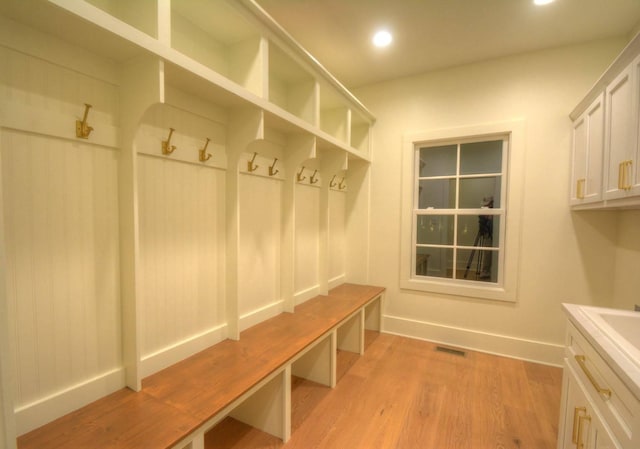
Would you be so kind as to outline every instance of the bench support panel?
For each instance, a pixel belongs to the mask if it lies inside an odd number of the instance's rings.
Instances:
[[[383,297],[384,296],[380,295],[365,307],[365,329],[369,330],[378,331],[382,331],[382,307]]]
[[[345,351],[353,352],[361,355],[364,354],[364,311],[362,308],[348,320],[338,328],[337,341],[338,345],[338,349]]]
[[[297,377],[303,378],[332,388],[336,385],[336,332],[333,331],[309,350],[292,364],[292,374]]]
[[[230,416],[253,427],[280,438],[285,442],[290,438],[291,430],[291,368],[288,364],[281,372],[232,411]]]

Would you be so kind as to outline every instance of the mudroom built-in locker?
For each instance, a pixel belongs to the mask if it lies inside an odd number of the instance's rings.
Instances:
[[[240,332],[347,282],[367,284],[367,247],[371,113],[252,2],[190,1],[172,2],[138,1],[2,2],[2,101],[3,335],[3,381],[3,414],[19,436],[87,403],[126,386],[139,391],[142,379],[226,338],[238,340]]]

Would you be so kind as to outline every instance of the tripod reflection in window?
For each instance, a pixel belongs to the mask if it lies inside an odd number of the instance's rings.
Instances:
[[[478,231],[473,244],[474,247],[470,254],[464,274],[466,280],[475,256],[477,255],[475,274],[477,279],[485,280],[491,278],[492,256],[493,251],[489,250],[483,250],[478,248],[486,248],[492,246],[493,234],[493,215],[478,215]],[[483,198],[481,208],[493,208],[494,203],[493,196]]]

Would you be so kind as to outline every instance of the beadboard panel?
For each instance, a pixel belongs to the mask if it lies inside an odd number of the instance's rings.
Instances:
[[[319,234],[320,230],[319,226],[320,188],[299,184],[296,186],[295,205],[295,268],[294,287],[296,296],[300,294],[318,287],[319,279]]]
[[[117,113],[119,108],[117,86],[101,80],[20,52],[0,46],[0,59],[4,62],[0,67],[0,96],[5,104],[19,104],[48,115],[53,121],[58,117],[70,117],[67,127],[64,132],[75,133],[75,119],[82,119],[84,111],[84,102],[92,105],[87,122],[95,128],[91,136],[103,132],[105,128],[117,127]],[[102,125],[102,129],[96,123]]]
[[[77,141],[70,141],[3,129],[0,137],[6,235],[7,287],[10,340],[16,383],[14,404],[17,410],[121,367],[117,179],[117,150]]]
[[[328,253],[329,257],[329,281],[330,285],[338,283],[337,279],[342,279],[345,275],[345,260],[346,255],[345,250],[347,246],[346,235],[346,192],[343,191],[329,190],[329,249]]]
[[[173,347],[181,341],[187,341],[195,335],[202,334],[225,323],[224,278],[224,257],[225,227],[224,223],[225,171],[141,154],[138,158],[140,269],[141,296],[140,300],[142,341],[141,348],[143,358]]]
[[[238,308],[241,318],[255,312],[270,310],[268,316],[281,312],[281,307],[271,307],[280,302],[280,261],[281,209],[282,183],[277,180],[242,173],[239,182],[239,203],[240,231],[238,277]]]

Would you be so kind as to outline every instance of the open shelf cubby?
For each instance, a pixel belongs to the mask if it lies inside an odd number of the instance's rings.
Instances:
[[[200,0],[182,0],[171,2],[171,47],[211,69],[257,95],[262,96],[263,92],[262,73],[265,67],[262,61],[263,49],[262,38],[258,30],[225,1],[219,0],[208,1]]]
[[[131,1],[109,0],[84,0],[88,3],[102,10],[112,16],[148,35],[155,38],[158,38],[158,8],[157,1],[153,0]]]
[[[315,126],[318,120],[317,116],[318,102],[318,84],[314,77],[289,55],[276,45],[269,43],[269,85],[268,98],[270,102],[299,118]]]

